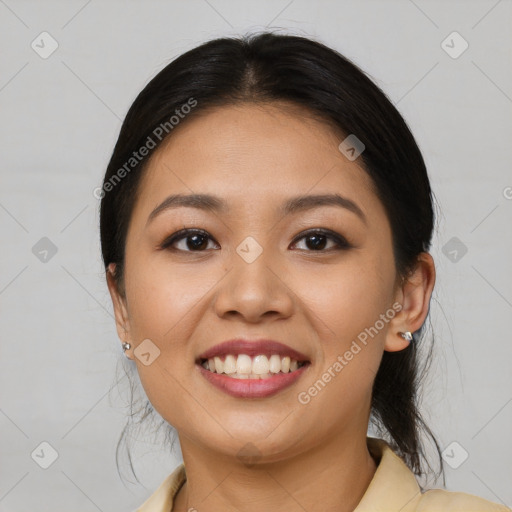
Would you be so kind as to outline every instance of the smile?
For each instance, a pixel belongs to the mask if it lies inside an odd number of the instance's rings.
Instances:
[[[283,357],[277,354],[260,354],[251,357],[247,354],[229,354],[221,357],[217,356],[207,359],[201,359],[196,366],[205,378],[217,388],[232,396],[240,398],[264,398],[275,394],[296,382],[310,365],[309,361],[299,361],[288,356]]]
[[[277,354],[269,355],[260,354],[252,357],[247,354],[241,354],[237,355],[229,354],[224,357],[216,357],[202,360],[201,364],[203,368],[218,374],[223,374],[229,377],[239,379],[264,379],[271,378],[279,374],[284,374],[295,371],[305,365],[307,361],[298,361],[287,356],[282,357]]]

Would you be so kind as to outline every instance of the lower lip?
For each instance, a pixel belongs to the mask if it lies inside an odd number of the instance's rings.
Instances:
[[[196,366],[204,377],[214,386],[231,396],[239,398],[263,398],[271,396],[290,386],[298,380],[310,365],[307,362],[304,366],[292,372],[279,374],[265,379],[238,379],[226,376],[225,374],[217,374],[205,369],[202,365],[198,364]]]

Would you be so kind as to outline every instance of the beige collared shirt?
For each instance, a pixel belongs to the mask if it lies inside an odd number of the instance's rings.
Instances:
[[[470,494],[436,489],[422,493],[414,475],[401,458],[393,452],[390,446],[382,439],[367,437],[367,444],[371,454],[376,460],[380,460],[375,473],[366,491],[354,512],[512,512],[512,509]],[[182,463],[163,482],[136,512],[171,512],[174,498],[186,479],[185,468]]]

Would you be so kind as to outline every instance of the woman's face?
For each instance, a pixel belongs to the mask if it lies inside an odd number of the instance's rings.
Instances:
[[[159,414],[179,431],[180,438],[219,456],[236,456],[244,446],[252,446],[262,460],[277,461],[308,450],[335,436],[366,435],[372,385],[384,350],[402,350],[407,344],[396,332],[407,329],[395,305],[402,299],[395,268],[390,227],[387,216],[359,162],[347,159],[338,148],[342,139],[328,126],[309,118],[304,112],[267,105],[246,104],[215,109],[183,124],[152,157],[141,184],[127,234],[125,268],[125,299],[117,295],[109,278],[120,336],[133,345],[127,354],[135,360],[146,394]],[[308,363],[282,388],[265,383],[263,392],[253,380],[217,375],[217,382],[228,382],[226,391],[212,384],[198,357],[221,342],[234,339],[277,341],[304,355]],[[150,216],[154,209],[172,195],[201,194],[215,196],[224,208],[175,205]],[[336,194],[346,201],[317,204],[308,200],[285,211],[284,206],[294,198]],[[201,230],[202,237],[193,232],[162,249],[162,244],[173,234],[184,229]],[[281,356],[268,346],[255,351],[270,356]],[[236,362],[241,350],[229,349]],[[283,375],[270,373],[269,379],[282,379]]]

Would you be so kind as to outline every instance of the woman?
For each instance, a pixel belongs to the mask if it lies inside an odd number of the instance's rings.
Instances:
[[[435,279],[435,266],[429,251],[434,221],[432,195],[423,158],[405,122],[386,96],[350,61],[320,43],[301,37],[265,33],[239,39],[216,39],[191,50],[166,66],[140,93],[127,114],[105,176],[101,194],[101,245],[118,331],[126,356],[134,362],[149,402],[168,425],[176,428],[184,461],[138,510],[145,512],[298,510],[319,511],[509,510],[502,506],[468,494],[420,488],[414,475],[427,474],[419,432],[423,430],[440,449],[417,409],[418,354]],[[370,419],[387,440],[367,436]]]

